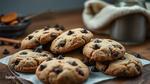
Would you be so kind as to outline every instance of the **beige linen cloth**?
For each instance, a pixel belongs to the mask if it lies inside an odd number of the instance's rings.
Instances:
[[[100,0],[87,0],[84,5],[84,10],[82,15],[83,17],[83,21],[85,25],[87,28],[88,29],[96,33],[100,33],[105,32],[111,28],[112,28],[112,25],[117,19],[130,14],[141,14],[145,16],[147,20],[148,24],[147,23],[148,27],[150,23],[150,11],[143,8],[137,5],[130,7],[132,6],[128,7],[117,7],[113,5],[112,5]]]

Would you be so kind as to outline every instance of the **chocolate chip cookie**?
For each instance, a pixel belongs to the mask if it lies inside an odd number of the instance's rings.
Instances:
[[[97,62],[96,64],[96,68],[100,70],[101,71],[102,71],[106,74],[114,76],[123,77],[133,77],[141,74],[143,66],[142,68],[142,64],[140,60],[134,56],[130,54],[126,53],[124,56],[124,59],[120,59],[110,63],[105,64],[103,63]]]
[[[53,56],[52,54],[46,51],[42,51],[38,52],[40,51],[35,52],[31,50],[27,49],[26,50],[22,50],[14,54],[10,57],[8,65],[13,69],[19,72],[35,72],[35,71],[39,64],[45,60],[52,58]]]
[[[53,40],[63,32],[64,28],[64,27],[60,25],[56,25],[54,26],[44,26],[42,29],[34,31],[33,33],[29,34],[26,38],[22,40],[21,44],[21,48],[24,49],[29,49],[34,48],[41,44],[45,44],[52,41]]]
[[[107,39],[100,39],[96,38],[96,39],[91,40],[91,42],[90,42],[84,46],[83,50],[83,54],[89,58],[91,60],[102,62],[107,61],[113,61],[124,56],[125,52],[125,48],[119,43],[113,40]]]
[[[89,74],[89,70],[87,66],[78,59],[70,57],[63,57],[59,58],[56,58],[50,59],[46,61],[45,61],[39,65],[36,71],[36,75],[38,78],[40,80],[46,84],[63,84],[61,83],[66,84],[83,84],[84,81],[88,78]]]
[[[51,48],[50,48],[53,53],[63,53],[71,51],[80,47],[89,42],[90,40],[93,36],[93,34],[89,31],[85,29],[81,28],[75,28],[77,29],[72,29],[67,31],[63,33],[55,39],[52,43]]]

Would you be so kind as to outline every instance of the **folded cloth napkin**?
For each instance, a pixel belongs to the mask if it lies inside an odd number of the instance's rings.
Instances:
[[[120,18],[127,15],[132,14],[138,14],[136,13],[143,15],[145,17],[146,17],[148,23],[150,23],[150,11],[146,10],[146,9],[141,7],[137,5],[132,6],[128,7],[117,7],[111,4],[109,4],[103,1],[99,0],[89,0],[85,2],[84,7],[83,16],[82,14],[83,18],[83,21],[85,25],[87,28],[88,29],[96,33],[101,33],[106,31],[110,29],[114,25],[112,25],[115,20],[117,20],[117,18]],[[148,26],[149,28],[149,25]]]

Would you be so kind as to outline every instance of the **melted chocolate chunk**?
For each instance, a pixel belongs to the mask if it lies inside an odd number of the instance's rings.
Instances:
[[[89,32],[85,29],[81,30],[81,33],[87,33]]]
[[[74,61],[70,61],[66,62],[73,66],[77,66],[78,64]]]
[[[95,50],[100,48],[101,47],[97,44],[94,44],[93,46],[93,50],[94,48]]]
[[[8,55],[10,52],[6,49],[4,49],[3,53],[4,55]]]
[[[62,40],[58,43],[58,47],[64,47],[66,43],[66,40]]]
[[[98,72],[99,71],[95,66],[91,66],[90,70],[93,72]]]
[[[111,55],[114,57],[118,57],[119,53],[115,51],[116,52],[111,52]]]
[[[34,36],[28,36],[28,40],[31,40],[33,37]]]
[[[50,36],[53,37],[57,37],[57,34],[53,32],[52,32]]]
[[[59,66],[55,67],[54,67],[52,71],[56,73],[57,74],[61,73],[63,71],[61,67]]]
[[[77,68],[76,67],[76,71],[77,71],[79,75],[84,76],[84,73],[81,69]]]
[[[67,35],[70,35],[74,33],[73,31],[68,31]]]
[[[41,71],[47,67],[46,65],[40,65],[39,71]]]
[[[21,60],[16,60],[15,63],[15,65],[18,65],[20,61]]]
[[[101,40],[97,39],[94,41],[94,43],[98,43],[103,42]]]
[[[20,55],[25,55],[29,53],[26,52],[21,52]]]
[[[64,59],[64,55],[60,55],[56,58],[59,59]]]

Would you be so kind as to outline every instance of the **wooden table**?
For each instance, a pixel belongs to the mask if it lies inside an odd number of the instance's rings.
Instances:
[[[32,23],[28,28],[25,34],[15,39],[20,40],[32,32],[37,29],[40,29],[41,26],[49,24],[61,24],[65,26],[67,30],[68,29],[80,27],[85,27],[83,23],[81,14],[82,12],[81,10],[78,10],[74,11],[59,13],[48,13],[50,12],[42,14],[32,19]],[[133,83],[133,84],[138,82],[138,84],[150,84],[150,81],[147,79],[150,79],[150,72],[149,74],[150,70],[150,65],[148,65],[144,68],[143,72],[145,73],[140,76],[136,78],[130,79],[118,79],[106,81],[105,81],[97,84],[111,84],[109,83],[114,84],[129,84]],[[139,45],[132,46],[128,46],[124,45],[126,46],[127,50],[135,52],[139,52],[138,53],[143,56],[143,58],[150,60],[150,39],[147,39],[143,44]],[[110,38],[109,36],[105,35],[95,35],[95,37],[104,38]],[[0,46],[0,52],[2,52],[2,48]],[[147,77],[149,78],[144,78]]]

